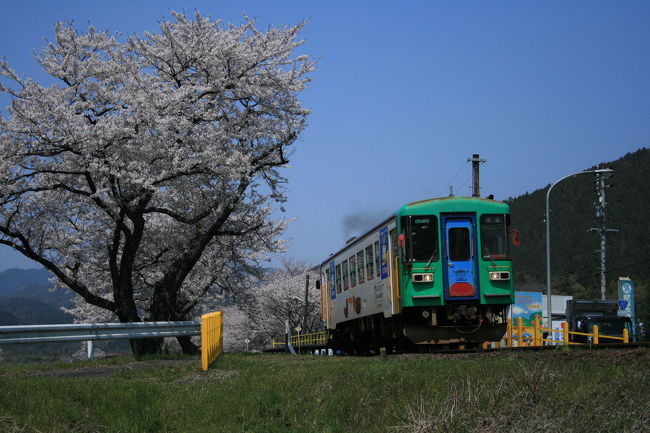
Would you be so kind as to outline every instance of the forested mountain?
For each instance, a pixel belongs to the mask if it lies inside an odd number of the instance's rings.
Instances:
[[[13,268],[0,272],[0,297],[14,296],[18,292],[30,287],[50,287],[49,278],[52,276],[49,271],[44,268],[36,269],[21,269]]]
[[[650,319],[650,297],[647,293],[650,286],[650,234],[647,229],[650,218],[650,149],[644,148],[611,162],[605,162],[589,169],[608,167],[614,169],[614,174],[607,182],[612,186],[606,189],[606,215],[608,228],[619,229],[618,233],[610,233],[607,238],[607,299],[618,299],[617,284],[619,276],[628,276],[636,282],[637,310],[641,318]],[[596,209],[595,174],[583,174],[563,181],[555,186],[551,194],[551,218],[552,288],[554,294],[565,294],[584,299],[600,299],[600,234],[589,229],[597,226]],[[545,287],[546,275],[545,200],[548,187],[507,200],[511,207],[513,226],[519,231],[521,245],[513,248],[513,259],[516,269],[515,282],[517,290],[527,290]]]

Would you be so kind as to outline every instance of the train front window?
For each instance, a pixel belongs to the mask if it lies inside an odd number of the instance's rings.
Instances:
[[[451,261],[460,262],[469,261],[471,257],[470,244],[471,241],[469,229],[465,227],[454,227],[449,229],[448,233],[449,241],[449,257]]]
[[[481,231],[481,246],[483,259],[488,260],[504,260],[509,259],[508,246],[508,240],[509,220],[508,215],[502,214],[485,214],[480,217]]]
[[[401,217],[402,232],[406,234],[405,256],[403,260],[411,262],[430,262],[437,261],[439,257],[438,246],[438,228],[436,215],[410,215]]]

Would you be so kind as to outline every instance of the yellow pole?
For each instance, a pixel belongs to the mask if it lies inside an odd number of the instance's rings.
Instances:
[[[568,323],[566,322],[562,322],[563,334],[564,340],[564,344],[567,346],[569,346],[569,342]]]
[[[533,323],[534,325],[533,339],[532,346],[537,346],[541,345],[539,341],[540,340],[541,340],[540,336],[539,321],[536,317]]]
[[[599,332],[598,325],[594,325],[593,330],[593,344],[598,345],[599,343]]]
[[[524,335],[523,328],[523,321],[522,317],[518,317],[517,322],[518,342],[518,347],[522,347],[524,345],[523,338],[523,333]]]
[[[201,363],[203,371],[207,371],[209,363],[208,360],[208,353],[209,349],[208,338],[208,318],[204,314],[201,319]]]
[[[512,329],[512,320],[513,319],[509,318],[507,320],[507,338],[506,343],[507,341],[507,347],[511,347],[513,346]]]
[[[624,344],[628,344],[629,342],[629,333],[627,328],[626,327],[623,331],[623,340]]]

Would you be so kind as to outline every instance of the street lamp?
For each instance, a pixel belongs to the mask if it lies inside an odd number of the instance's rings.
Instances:
[[[613,169],[608,168],[604,169],[588,170],[568,175],[558,180],[549,187],[546,196],[546,237],[547,285],[547,327],[552,329],[552,313],[551,290],[551,275],[550,230],[550,211],[549,207],[550,199],[550,194],[553,187],[560,182],[568,178],[587,173],[594,173],[599,174],[612,173]]]

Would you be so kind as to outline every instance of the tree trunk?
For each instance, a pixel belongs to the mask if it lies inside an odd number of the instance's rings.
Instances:
[[[180,336],[176,337],[182,349],[183,354],[190,355],[195,355],[199,353],[198,346],[191,341],[191,337],[187,336]]]
[[[131,346],[132,353],[136,358],[147,355],[156,355],[162,353],[163,338],[143,338],[141,339],[130,339],[129,342]]]

